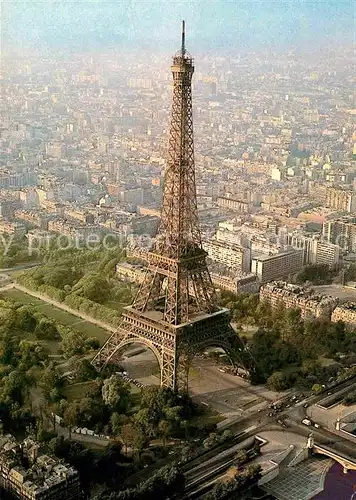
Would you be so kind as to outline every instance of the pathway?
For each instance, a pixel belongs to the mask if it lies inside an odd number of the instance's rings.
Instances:
[[[0,292],[11,289],[15,289],[32,296],[58,308],[63,310],[73,315],[81,318],[82,320],[87,321],[113,333],[118,329],[115,327],[92,317],[75,309],[73,309],[65,304],[53,299],[52,299],[45,295],[22,286],[17,283],[11,283],[0,288]]]

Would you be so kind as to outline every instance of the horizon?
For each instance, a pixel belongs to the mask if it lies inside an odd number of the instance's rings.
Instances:
[[[290,1],[283,0],[265,1],[259,0],[241,1],[234,3],[221,0],[212,0],[207,4],[197,1],[191,2],[183,1],[165,2],[161,0],[140,1],[122,0],[118,3],[94,0],[80,1],[40,1],[20,0],[16,2],[4,1],[2,7],[2,52],[23,50],[86,51],[98,51],[116,49],[147,51],[174,52],[180,44],[181,21],[186,20],[187,50],[196,53],[204,51],[211,53],[236,51],[240,52],[266,50],[299,50],[352,44],[354,36],[354,19],[352,2],[348,0],[330,0],[325,2],[300,0]]]

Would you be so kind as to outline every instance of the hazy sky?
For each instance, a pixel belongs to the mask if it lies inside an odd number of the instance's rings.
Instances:
[[[188,50],[195,51],[201,49],[212,51],[230,47],[234,50],[256,48],[265,46],[294,47],[326,43],[331,45],[340,41],[349,43],[353,40],[355,25],[353,0],[165,0],[2,0],[2,42],[4,50],[13,45],[58,47],[76,50],[120,45],[142,49],[157,47],[158,43],[169,51],[177,48],[181,19],[185,18],[187,25]]]

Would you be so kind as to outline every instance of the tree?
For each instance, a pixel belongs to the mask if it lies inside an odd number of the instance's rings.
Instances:
[[[314,384],[312,388],[312,391],[316,394],[318,394],[322,392],[323,388],[321,384]]]
[[[128,417],[125,415],[120,414],[116,412],[115,412],[111,414],[110,420],[111,430],[112,428],[112,433],[116,436],[120,435],[123,425],[128,422]]]
[[[29,332],[33,332],[35,330],[37,323],[36,319],[34,315],[35,311],[31,307],[27,306],[22,306],[16,309],[16,319],[15,324],[17,329]]]
[[[237,466],[240,466],[247,462],[248,458],[248,456],[245,449],[243,449],[238,451],[234,458],[234,460]]]
[[[35,330],[36,337],[40,339],[44,339],[55,340],[59,338],[59,333],[54,322],[45,317],[42,317],[37,324]]]
[[[267,379],[267,384],[269,388],[278,392],[282,391],[288,388],[286,377],[282,372],[275,372]]]
[[[102,389],[102,396],[104,401],[111,409],[120,413],[125,413],[128,409],[130,405],[131,400],[130,391],[130,387],[128,383],[123,382],[122,378],[117,375],[113,375],[104,381]]]
[[[83,382],[91,380],[97,377],[97,372],[91,363],[88,359],[82,359],[77,366],[76,373],[76,377],[79,382]]]
[[[317,285],[327,284],[331,283],[334,273],[327,264],[311,264],[306,266],[300,271],[296,274],[295,279],[296,283],[303,284],[307,282],[311,282],[312,284]]]
[[[69,358],[75,355],[79,354],[83,354],[86,350],[86,344],[87,338],[85,334],[77,331],[71,330],[68,328],[63,329],[61,344],[61,348],[66,358]]]
[[[109,283],[105,277],[96,273],[92,273],[87,275],[82,278],[73,286],[72,291],[74,293],[95,302],[102,303],[108,298],[110,291]]]
[[[43,277],[44,284],[51,286],[56,288],[63,289],[66,285],[71,286],[81,277],[81,273],[77,271],[74,267],[61,265],[54,267],[48,267]]]
[[[167,438],[171,432],[172,428],[172,427],[171,423],[167,420],[161,420],[158,425],[158,432],[162,439],[163,446],[165,449]]]
[[[87,427],[90,429],[95,429],[96,427],[103,428],[108,419],[107,410],[104,404],[98,400],[89,397],[85,397],[80,400],[76,400],[66,405],[63,416],[65,424],[68,427],[78,426],[79,427]]]
[[[123,443],[125,447],[125,451],[127,455],[127,450],[128,446],[133,448],[135,443],[135,438],[136,428],[133,422],[128,422],[121,427],[120,436]]]
[[[39,381],[39,384],[46,399],[50,401],[51,399],[51,391],[54,389],[60,389],[63,385],[63,380],[54,365],[50,364],[43,372],[41,377]]]

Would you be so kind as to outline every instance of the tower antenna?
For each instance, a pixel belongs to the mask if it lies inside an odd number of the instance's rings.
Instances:
[[[186,55],[185,54],[185,26],[185,22],[183,19],[182,24],[182,44],[181,48],[182,56]]]

